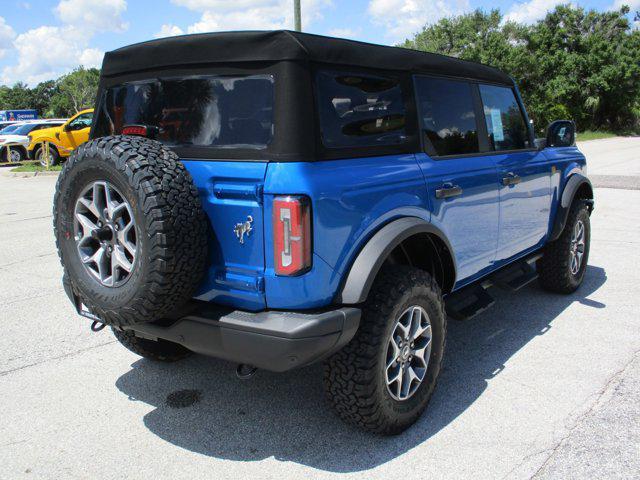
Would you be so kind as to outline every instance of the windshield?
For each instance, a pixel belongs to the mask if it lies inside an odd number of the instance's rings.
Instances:
[[[26,135],[32,131],[36,129],[40,129],[44,128],[53,127],[57,125],[55,124],[27,124],[19,127],[11,133],[17,135]]]
[[[123,84],[109,88],[103,94],[101,108],[96,121],[94,136],[119,134],[126,125],[144,125],[157,128],[156,138],[169,146],[207,146],[221,148],[265,148],[273,138],[273,77],[269,75],[252,75],[239,77],[217,76],[157,79]]]
[[[6,134],[10,133],[14,131],[21,126],[19,125],[10,125],[1,130],[0,129],[0,134]]]

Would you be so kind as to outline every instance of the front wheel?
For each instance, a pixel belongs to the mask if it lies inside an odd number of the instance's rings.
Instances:
[[[360,327],[355,337],[348,345],[325,362],[324,373],[325,392],[329,403],[343,420],[373,432],[389,435],[400,433],[415,422],[426,407],[434,390],[441,367],[445,345],[446,317],[441,291],[438,285],[427,272],[406,266],[393,266],[384,269],[379,275],[364,306]]]
[[[55,147],[50,147],[49,156],[50,156],[48,166],[55,166],[60,162],[60,158],[58,152]],[[47,167],[47,163],[46,159],[44,155],[44,147],[39,147],[35,154],[35,160],[37,160],[42,167]]]
[[[544,250],[543,256],[537,263],[540,285],[546,290],[558,293],[568,294],[577,290],[583,281],[588,261],[590,246],[590,218],[587,205],[580,200],[576,200],[571,207],[566,224],[559,238],[547,245]]]

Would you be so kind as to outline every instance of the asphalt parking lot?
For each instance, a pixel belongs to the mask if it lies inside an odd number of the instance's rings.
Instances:
[[[88,321],[77,317],[62,290],[60,268],[52,236],[51,202],[55,177],[16,178],[0,175],[0,380],[0,478],[323,478],[344,474],[356,478],[639,478],[640,466],[640,208],[640,138],[591,141],[584,145],[596,186],[596,209],[592,218],[592,250],[584,286],[572,296],[548,295],[533,285],[515,294],[498,292],[495,307],[467,322],[450,321],[445,367],[428,411],[414,427],[398,437],[380,438],[344,426],[322,403],[321,368],[315,366],[281,375],[261,372],[247,382],[237,381],[233,364],[198,356],[176,364],[160,365],[138,358],[116,343],[108,330],[91,334]],[[192,405],[179,409],[173,399],[190,389]]]

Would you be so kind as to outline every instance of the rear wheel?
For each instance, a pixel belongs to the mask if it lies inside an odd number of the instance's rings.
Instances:
[[[354,338],[348,345],[325,362],[324,373],[324,385],[328,401],[343,420],[377,433],[386,434],[400,433],[414,423],[426,407],[434,390],[441,367],[445,345],[446,317],[440,288],[428,273],[418,269],[404,266],[394,266],[384,269],[376,280],[368,299],[364,306],[360,328]]]
[[[581,284],[584,278],[588,260],[590,247],[590,218],[587,205],[578,198],[572,205],[563,231],[559,238],[545,246],[543,257],[537,263],[540,286],[549,291],[566,294],[574,292]]]
[[[112,330],[116,338],[122,345],[135,354],[154,361],[171,362],[177,361],[192,355],[193,352],[178,344],[160,339],[155,341],[141,338],[136,336],[132,331],[127,331],[114,328]]]
[[[21,148],[17,148],[13,147],[15,148],[10,148],[10,154],[8,160],[12,163],[18,163],[22,162],[25,158],[24,152],[23,152]]]

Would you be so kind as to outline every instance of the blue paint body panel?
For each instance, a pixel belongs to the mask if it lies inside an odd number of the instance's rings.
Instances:
[[[423,153],[312,162],[291,162],[283,163],[182,160],[194,179],[211,226],[209,271],[196,298],[252,311],[271,309],[305,310],[330,306],[357,255],[374,233],[394,219],[408,216],[421,218],[439,228],[451,243],[458,270],[454,291],[543,246],[549,234],[562,190],[570,174],[584,171],[585,159],[576,147],[491,154],[449,159],[434,159]],[[279,195],[308,195],[312,206],[312,268],[302,275],[293,277],[277,276],[274,271],[273,232],[271,218],[274,198]],[[456,184],[464,190],[461,196],[447,199],[436,199],[435,190],[445,184]],[[252,216],[252,231],[241,244],[234,232],[234,226],[246,220]],[[510,172],[519,175],[522,183],[511,186],[504,186],[501,179]]]
[[[183,163],[191,174],[198,189],[199,195],[211,226],[210,245],[210,263],[207,275],[197,294],[198,299],[255,311],[266,308],[266,300],[264,290],[264,224],[262,198],[262,191],[267,164],[262,162],[195,161],[184,159]],[[236,223],[245,222],[248,216],[252,217],[252,232],[244,237],[244,243],[240,243],[233,230]]]

